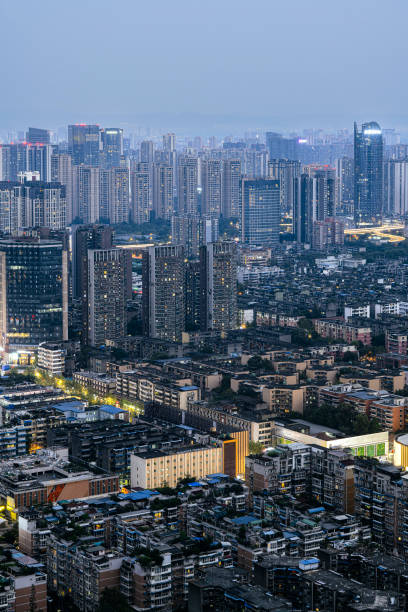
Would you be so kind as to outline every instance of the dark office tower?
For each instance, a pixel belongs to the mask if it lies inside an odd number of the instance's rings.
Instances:
[[[300,244],[311,244],[313,236],[313,223],[315,219],[315,204],[314,206],[315,183],[314,179],[307,174],[303,173],[299,178],[294,179],[294,201],[293,224],[295,240]]]
[[[27,148],[27,170],[33,172],[40,172],[40,180],[47,182],[51,180],[51,166],[52,146],[50,145],[39,144],[35,145],[29,145]]]
[[[223,161],[223,179],[222,202],[222,215],[226,218],[239,218],[241,213],[241,202],[242,198],[241,193],[242,178],[241,161],[238,159],[231,159]]]
[[[353,212],[354,196],[354,159],[347,157],[342,157],[336,160],[336,174],[338,190],[338,209],[343,215],[352,214]]]
[[[151,141],[142,141],[140,147],[140,162],[149,164],[153,163],[154,159],[154,143]]]
[[[200,248],[201,307],[201,330],[206,331],[211,329],[225,331],[236,328],[237,324],[237,247],[235,242],[217,242],[204,245]]]
[[[154,338],[177,342],[181,341],[182,334],[185,324],[185,273],[184,250],[182,246],[157,246],[150,247],[143,253],[142,272],[142,278],[143,290],[142,294],[143,312],[143,323],[145,335]]]
[[[362,125],[361,132],[358,128],[356,122],[354,125],[354,159],[355,169],[354,192],[354,217],[356,223],[366,222],[375,223],[379,223],[382,217],[383,205],[383,138],[380,126],[375,122],[371,122]]]
[[[153,209],[155,217],[169,220],[174,212],[174,195],[173,191],[174,187],[173,180],[174,174],[172,166],[160,163],[153,166]]]
[[[68,126],[68,152],[72,156],[73,164],[76,165],[82,164],[93,167],[99,166],[100,140],[100,129],[98,125],[76,124]]]
[[[136,171],[131,172],[131,218],[132,222],[138,224],[145,223],[150,221],[151,206],[150,199],[150,173],[136,170]]]
[[[101,131],[102,150],[104,166],[108,169],[121,166],[121,159],[123,155],[123,130],[119,128],[106,128]]]
[[[200,270],[201,266],[199,261],[186,262],[185,269],[186,278],[185,281],[185,302],[186,310],[185,327],[186,331],[191,331],[200,329],[200,307],[201,297]]]
[[[26,135],[26,139],[28,143],[35,144],[50,144],[50,133],[48,130],[44,129],[29,127]]]
[[[66,194],[66,221],[67,225],[71,224],[74,218],[73,211],[73,174],[72,159],[70,155],[61,153],[51,155],[51,182],[58,182],[65,186]]]
[[[222,200],[222,161],[215,159],[210,159],[201,161],[201,184],[202,188],[201,213],[206,216],[212,218],[219,218],[221,214]]]
[[[163,136],[163,150],[168,152],[172,152],[175,151],[175,139],[176,137],[174,133],[169,133],[164,135]]]
[[[178,160],[178,179],[177,183],[178,205],[178,213],[197,214],[198,210],[198,161],[196,157],[188,156],[181,156]]]
[[[314,179],[313,188],[314,190],[313,195],[314,203],[313,216],[314,220],[324,221],[328,217],[333,217],[336,213],[336,174],[335,169],[325,166],[304,166],[304,172]]]
[[[269,159],[280,159],[299,160],[298,139],[294,138],[284,138],[281,134],[273,132],[266,132],[266,146],[269,153]]]
[[[279,242],[280,218],[280,188],[279,181],[272,179],[243,179],[242,184],[242,218],[241,222],[242,232],[242,241],[248,244],[253,245],[277,246]]]
[[[124,168],[113,168],[109,170],[109,220],[111,224],[129,223],[130,203],[129,172],[128,168],[122,167]]]
[[[280,185],[280,195],[281,213],[292,214],[294,207],[294,179],[299,177],[301,173],[301,165],[299,161],[280,159],[273,159],[268,162],[268,177],[279,181]]]
[[[408,213],[408,161],[392,160],[387,160],[384,165],[384,213],[390,216],[405,217]]]
[[[118,340],[125,335],[126,326],[125,322],[126,292],[126,254],[125,250],[117,248],[106,249],[88,250],[88,342],[90,346],[98,347],[106,344],[107,340]]]
[[[37,238],[22,238],[0,240],[0,296],[0,340],[2,348],[8,353],[31,351],[43,342],[67,340],[67,298],[68,294],[67,271],[67,254],[61,242],[52,240],[41,240]]]
[[[107,171],[102,171],[98,168],[81,165],[73,168],[73,217],[78,219],[83,223],[96,223],[102,215],[100,213],[101,202],[100,187],[101,173],[105,172],[107,176]],[[105,205],[108,209],[108,204]]]

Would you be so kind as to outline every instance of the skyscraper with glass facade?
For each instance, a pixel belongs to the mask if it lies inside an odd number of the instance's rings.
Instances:
[[[67,338],[67,307],[68,293],[67,270],[67,254],[61,242],[54,240],[41,240],[37,238],[21,238],[0,240],[0,338],[1,346],[6,353],[30,351],[38,347],[40,343],[48,341],[61,341]]]
[[[246,244],[257,245],[274,246],[278,244],[279,240],[280,218],[280,184],[278,180],[270,179],[243,179],[242,186],[242,216],[241,220],[242,240]]]
[[[354,217],[356,223],[377,223],[381,222],[383,207],[383,139],[382,131],[378,123],[374,122],[362,124],[361,130],[359,130],[357,124],[354,125],[354,162],[355,166],[354,185]]]

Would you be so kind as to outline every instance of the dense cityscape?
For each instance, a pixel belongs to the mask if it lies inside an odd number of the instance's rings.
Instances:
[[[408,5],[406,0],[311,1],[173,0],[0,1],[2,53],[0,111],[0,612],[408,612],[408,141],[406,60]]]
[[[408,609],[408,261],[406,218],[408,213],[408,151],[398,132],[369,121],[334,133],[316,129],[288,135],[271,131],[239,137],[178,139],[175,133],[146,137],[94,124],[69,124],[65,139],[52,130],[31,127],[0,145],[0,329],[1,344],[0,513],[1,521],[0,610],[31,610],[189,610],[365,610],[402,611]]]

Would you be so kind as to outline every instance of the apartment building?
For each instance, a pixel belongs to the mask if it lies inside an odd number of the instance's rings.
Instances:
[[[191,477],[198,479],[203,478],[210,474],[223,473],[224,465],[224,452],[223,445],[196,447],[193,446],[168,452],[156,451],[151,451],[131,455],[131,486],[153,489],[165,486],[175,487],[180,479]]]

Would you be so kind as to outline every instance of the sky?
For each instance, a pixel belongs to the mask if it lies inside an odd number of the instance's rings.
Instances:
[[[351,129],[353,121],[378,120],[383,127],[394,127],[408,133],[408,81],[406,72],[408,0],[105,0],[0,0],[1,61],[0,66],[0,130],[24,129],[29,125],[52,128],[73,122],[95,122],[104,125],[128,127],[139,126],[212,135],[269,129],[286,132],[314,127]]]

